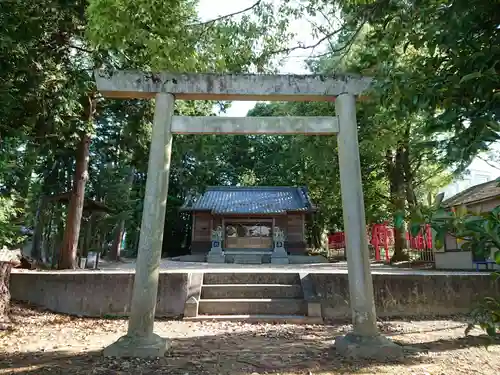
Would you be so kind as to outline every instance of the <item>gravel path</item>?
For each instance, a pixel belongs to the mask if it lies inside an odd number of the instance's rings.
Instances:
[[[154,360],[123,360],[102,358],[100,351],[126,332],[126,320],[110,320],[83,319],[39,311],[16,305],[11,312],[16,323],[14,330],[0,333],[0,374],[68,374],[112,374],[117,375],[134,374],[229,374],[233,375],[252,374],[310,375],[353,374],[500,374],[500,343],[495,343],[485,348],[489,341],[476,330],[466,339],[463,334],[465,326],[460,319],[412,322],[396,321],[381,323],[381,330],[397,342],[405,345],[408,355],[403,361],[395,363],[384,363],[346,360],[337,355],[331,346],[334,337],[349,330],[349,325],[282,325],[215,322],[156,321],[155,332],[172,339],[172,347],[167,357]]]

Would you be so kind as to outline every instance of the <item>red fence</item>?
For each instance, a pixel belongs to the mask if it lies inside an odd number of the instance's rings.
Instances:
[[[389,248],[394,246],[394,228],[387,226],[387,224],[375,224],[371,226],[371,231],[367,231],[368,241],[373,247],[375,251],[375,259],[380,262],[381,258],[380,253],[381,248],[385,249],[385,260],[390,262]],[[415,251],[422,251],[432,249],[432,233],[431,228],[428,224],[425,229],[425,237],[423,231],[414,237],[410,233],[406,232],[406,239],[409,248]],[[337,232],[331,234],[328,236],[329,248],[333,250],[345,249],[345,236],[344,232]]]

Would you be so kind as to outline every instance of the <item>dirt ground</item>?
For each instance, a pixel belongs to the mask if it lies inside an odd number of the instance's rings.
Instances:
[[[172,347],[167,357],[151,360],[125,360],[102,358],[101,349],[110,344],[126,332],[126,320],[103,320],[78,318],[44,312],[18,305],[12,307],[12,315],[16,323],[14,330],[0,332],[0,374],[111,374],[115,375],[136,374],[229,374],[233,375],[250,374],[313,375],[352,374],[500,374],[500,342],[491,343],[479,330],[474,330],[471,336],[464,338],[465,324],[459,319],[424,321],[391,321],[380,324],[381,331],[395,341],[404,345],[407,352],[406,359],[396,363],[383,363],[347,360],[339,356],[332,347],[333,338],[350,330],[350,325],[282,325],[209,322],[157,321],[154,332],[172,339]]]

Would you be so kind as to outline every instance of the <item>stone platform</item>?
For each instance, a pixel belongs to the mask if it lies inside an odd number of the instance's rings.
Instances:
[[[223,255],[224,259],[219,263],[224,263],[234,265],[244,264],[247,265],[252,264],[256,265],[273,263],[276,264],[314,264],[323,263],[327,264],[328,260],[324,256],[318,255],[313,256],[307,255],[289,255],[286,257],[287,261],[282,263],[273,262],[272,255],[272,251],[225,250]],[[186,263],[193,263],[205,264],[203,263],[215,264],[219,262],[210,262],[209,255],[201,254],[195,254],[191,255],[186,255],[168,258],[167,262],[172,261]]]
[[[156,317],[201,319],[203,315],[209,315],[214,319],[238,319],[278,321],[311,317],[326,319],[350,320],[349,295],[347,267],[345,263],[329,264],[248,265],[240,264],[200,264],[193,262],[163,261],[161,266]],[[134,276],[134,263],[110,264],[102,263],[103,270],[57,271],[38,271],[14,270],[11,276],[11,295],[14,300],[29,302],[52,311],[90,317],[128,316]],[[459,313],[467,313],[473,305],[483,297],[500,292],[499,283],[493,283],[489,274],[472,272],[414,271],[373,264],[372,268],[374,293],[378,317],[382,318],[432,316],[447,316]]]

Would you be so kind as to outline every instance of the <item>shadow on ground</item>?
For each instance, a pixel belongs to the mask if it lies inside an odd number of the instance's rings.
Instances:
[[[476,347],[482,347],[486,348],[491,345],[500,345],[500,341],[491,339],[485,335],[483,336],[471,336],[463,337],[452,339],[441,339],[434,341],[425,342],[421,342],[417,344],[405,345],[405,347],[409,349],[413,348],[417,350],[421,350],[431,352],[442,352],[456,350],[465,348]]]
[[[333,337],[343,333],[334,327],[316,326],[297,327],[290,331],[271,326],[270,329],[260,332],[242,332],[219,335],[175,339],[167,356],[155,360],[119,359],[103,358],[100,351],[80,352],[37,352],[6,354],[0,354],[0,374],[62,374],[66,375],[81,374],[112,374],[116,375],[135,374],[224,374],[239,375],[256,373],[261,374],[337,374],[380,373],[381,366],[387,374],[399,374],[401,366],[409,366],[429,363],[433,362],[433,356],[425,353],[448,351],[462,348],[466,346],[485,346],[488,339],[483,337],[471,337],[418,343],[404,346],[408,354],[403,360],[396,362],[356,361],[345,359],[338,355],[332,345]]]

